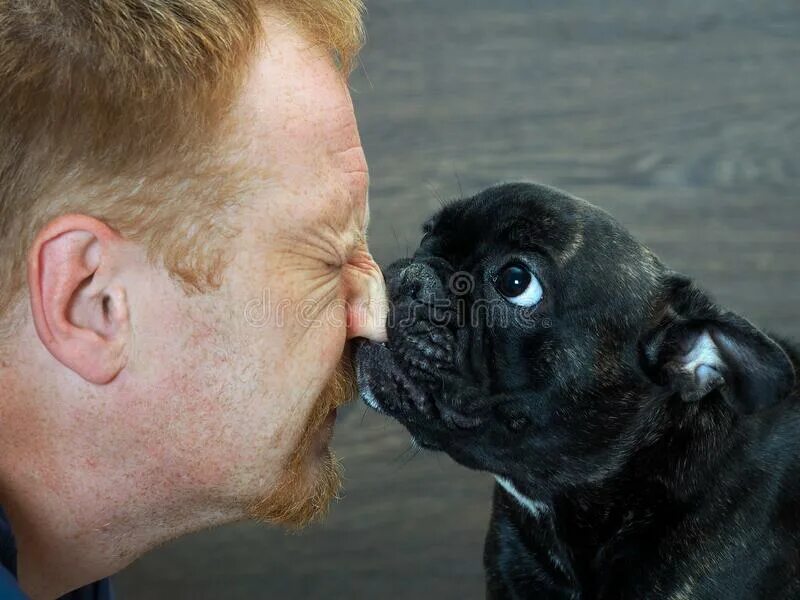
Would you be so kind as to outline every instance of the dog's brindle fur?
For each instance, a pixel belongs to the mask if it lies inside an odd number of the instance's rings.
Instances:
[[[488,598],[549,598],[768,599],[800,597],[800,415],[795,375],[799,355],[788,344],[772,340],[741,317],[717,307],[692,282],[668,269],[604,211],[556,190],[533,184],[502,185],[447,206],[425,226],[425,237],[413,258],[396,262],[386,273],[392,307],[387,345],[363,344],[357,350],[358,376],[365,401],[402,422],[421,446],[445,451],[466,467],[488,471],[498,478],[485,552]],[[526,264],[541,282],[545,295],[534,308],[521,308],[501,297],[493,280],[508,261]],[[453,283],[466,272],[475,284],[466,290]]]

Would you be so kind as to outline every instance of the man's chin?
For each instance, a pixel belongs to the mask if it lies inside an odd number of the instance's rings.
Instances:
[[[355,375],[348,358],[344,357],[320,394],[308,418],[304,431],[273,492],[262,500],[252,505],[249,512],[253,518],[295,529],[299,529],[324,516],[331,502],[337,495],[341,487],[340,465],[329,447],[336,419],[336,409],[355,396]]]
[[[272,493],[260,501],[251,505],[248,512],[251,518],[290,529],[298,530],[324,518],[333,499],[338,497],[341,486],[341,470],[338,460],[330,449],[326,448],[318,455],[309,457],[309,461],[314,463],[303,468],[286,471]]]

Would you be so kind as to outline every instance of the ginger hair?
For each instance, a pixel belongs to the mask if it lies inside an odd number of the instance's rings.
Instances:
[[[15,0],[0,0],[0,161],[0,328],[25,287],[26,255],[38,231],[52,218],[72,211],[95,216],[127,238],[145,245],[152,260],[159,260],[188,290],[205,291],[219,285],[226,258],[221,241],[229,231],[220,215],[233,205],[237,192],[234,173],[217,159],[226,140],[225,116],[238,91],[250,58],[263,35],[259,19],[261,10],[280,11],[313,42],[329,49],[344,72],[348,72],[363,40],[362,0]]]

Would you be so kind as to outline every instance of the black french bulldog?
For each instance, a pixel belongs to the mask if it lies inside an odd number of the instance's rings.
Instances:
[[[422,447],[444,451],[461,464],[496,475],[493,510],[484,553],[488,598],[651,599],[709,599],[800,598],[800,411],[795,376],[799,353],[787,344],[768,337],[743,318],[717,306],[687,278],[671,271],[604,211],[550,187],[508,183],[447,206],[424,226],[424,237],[413,258],[396,262],[385,272],[391,301],[387,344],[362,343],[356,353],[358,380],[365,403],[399,420]]]

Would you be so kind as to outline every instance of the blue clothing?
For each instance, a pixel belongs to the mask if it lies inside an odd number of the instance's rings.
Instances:
[[[16,547],[15,540],[8,521],[0,506],[0,600],[26,600],[26,597],[19,587],[16,577],[17,566],[16,561]],[[105,579],[74,591],[62,596],[62,600],[112,600],[113,597],[109,580]]]

